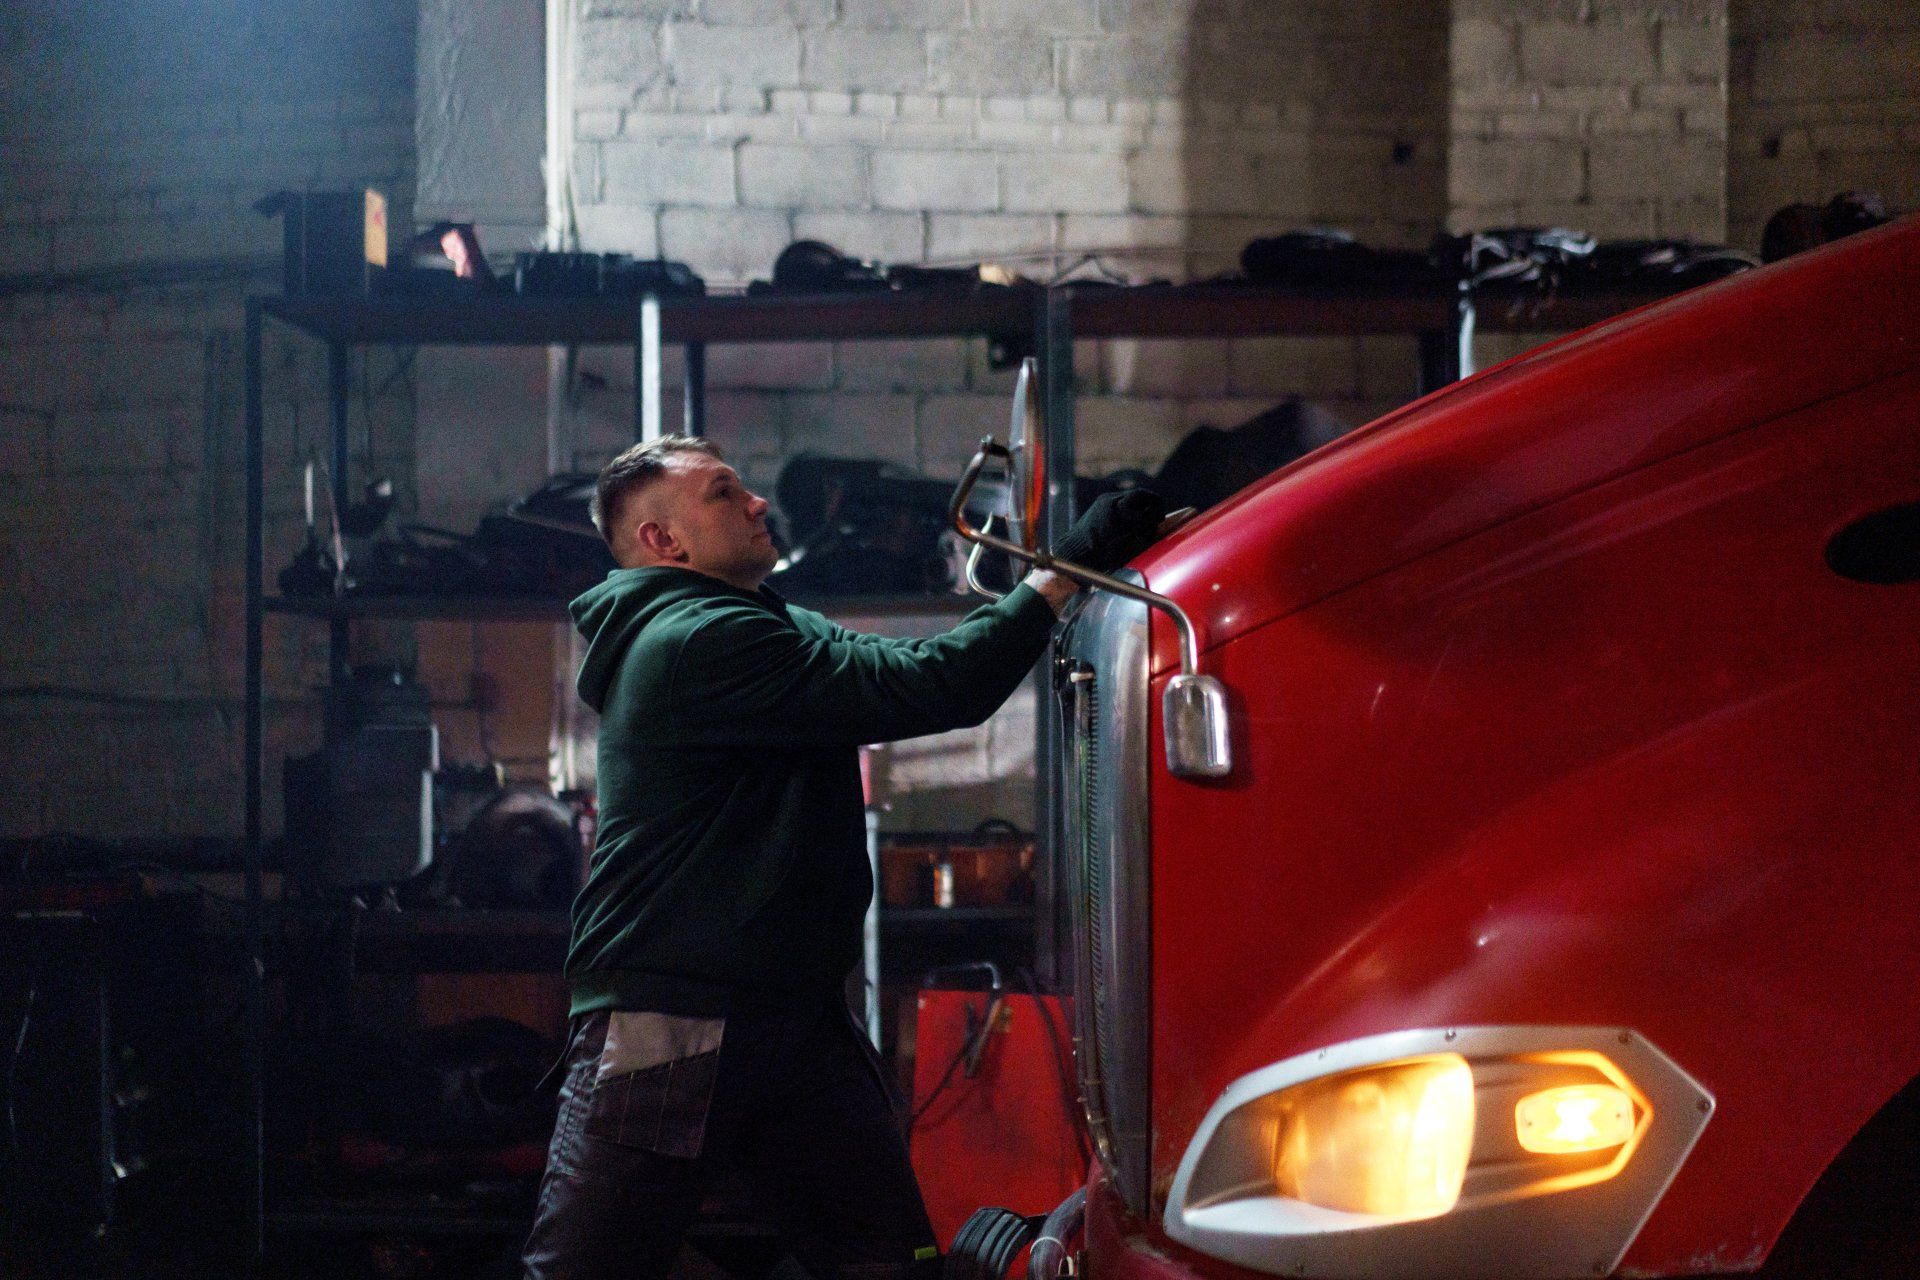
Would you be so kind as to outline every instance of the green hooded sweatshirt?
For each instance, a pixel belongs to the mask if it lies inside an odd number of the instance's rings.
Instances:
[[[857,747],[982,723],[1014,691],[1045,648],[1055,616],[1044,598],[1023,585],[940,636],[900,641],[850,632],[765,590],[747,592],[690,569],[649,567],[618,570],[572,603],[570,613],[589,645],[578,679],[578,694],[601,716],[598,755],[598,839],[586,882],[574,904],[567,971],[574,1014],[611,1007],[700,1017],[787,1004],[836,988],[860,957],[862,920],[872,891]]]

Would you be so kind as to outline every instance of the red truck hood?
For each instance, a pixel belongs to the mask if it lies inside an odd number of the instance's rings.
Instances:
[[[1920,215],[1766,268],[1752,271],[1594,326],[1453,384],[1359,429],[1232,498],[1135,561],[1153,588],[1191,612],[1206,650],[1383,572],[1538,508],[1687,450],[1915,366],[1920,353]],[[1178,664],[1172,627],[1155,617],[1155,670]]]

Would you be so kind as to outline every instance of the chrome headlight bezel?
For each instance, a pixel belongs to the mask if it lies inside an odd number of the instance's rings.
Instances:
[[[1171,1187],[1162,1222],[1169,1237],[1201,1253],[1268,1273],[1361,1280],[1435,1280],[1464,1274],[1539,1277],[1611,1273],[1677,1172],[1713,1113],[1713,1097],[1656,1047],[1629,1029],[1587,1027],[1493,1026],[1409,1030],[1366,1037],[1293,1057],[1240,1078],[1221,1093],[1188,1146]],[[1363,1068],[1437,1055],[1459,1055],[1475,1067],[1476,1080],[1514,1062],[1570,1054],[1593,1054],[1608,1060],[1630,1081],[1650,1117],[1617,1172],[1599,1181],[1550,1180],[1522,1189],[1463,1195],[1452,1209],[1434,1216],[1403,1220],[1328,1209],[1284,1197],[1254,1180],[1207,1172],[1257,1165],[1258,1153],[1225,1152],[1221,1144],[1246,1143],[1248,1127],[1234,1119],[1291,1086]],[[1503,1117],[1482,1116],[1478,1124],[1513,1123],[1510,1108]]]

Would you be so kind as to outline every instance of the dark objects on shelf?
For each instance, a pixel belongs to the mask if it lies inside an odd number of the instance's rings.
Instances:
[[[893,463],[867,459],[844,459],[802,454],[788,460],[775,483],[775,496],[790,528],[790,548],[767,584],[784,595],[860,596],[952,593],[963,580],[964,552],[946,519],[952,481],[921,476]]]
[[[515,788],[499,790],[458,830],[450,830],[437,850],[431,880],[447,901],[463,907],[564,912],[571,904],[583,880],[586,855],[576,809],[542,790]]]
[[[186,889],[158,891],[150,880],[121,873],[91,881],[73,875],[47,880],[36,874],[9,887],[9,912],[0,919],[0,1026],[5,1026],[4,1109],[8,1128],[0,1152],[0,1274],[20,1278],[133,1274],[133,1266],[193,1272],[239,1255],[231,1223],[181,1220],[180,1205],[239,1193],[236,1152],[245,1127],[233,1100],[243,1093],[237,1028],[238,964],[206,937],[206,897]]]
[[[391,886],[411,879],[427,869],[433,854],[432,774],[438,763],[437,739],[426,688],[395,668],[356,667],[325,690],[325,735],[322,747],[311,755],[288,758],[283,775],[289,866],[301,886],[311,892],[352,891]]]
[[[1885,223],[1893,217],[1879,193],[1846,191],[1838,193],[1823,205],[1795,203],[1782,207],[1771,216],[1763,229],[1760,260],[1770,263]]]
[[[351,547],[345,573],[338,573],[334,555],[312,529],[298,556],[281,571],[277,583],[286,597],[417,595],[539,595],[571,598],[602,579],[617,566],[586,512],[595,477],[572,473],[555,477],[532,493],[510,501],[505,513],[485,515],[471,535],[410,521],[373,542],[334,543]],[[366,511],[352,528],[343,516],[341,533],[361,538],[376,531],[390,506]],[[348,517],[371,504],[348,507]]]
[[[1349,426],[1325,409],[1294,395],[1271,409],[1231,428],[1200,426],[1183,438],[1148,483],[1172,509],[1190,506],[1203,511],[1345,433]]]
[[[555,1095],[538,1087],[561,1050],[543,1034],[509,1018],[487,1016],[414,1032],[397,1041],[391,1036],[355,1036],[343,1056],[343,1130],[361,1145],[341,1150],[342,1168],[358,1177],[394,1184],[411,1179],[435,1183],[538,1174],[554,1117]]]
[[[543,250],[516,254],[513,275],[513,291],[524,297],[557,298],[638,298],[649,293],[661,297],[691,297],[705,294],[705,280],[683,262],[663,259],[638,259],[623,253],[561,252]]]
[[[316,297],[366,294],[378,288],[388,260],[387,203],[381,194],[369,188],[350,191],[280,191],[264,197],[252,206],[258,213],[283,219],[283,290],[288,297]]]
[[[1677,239],[1643,239],[1600,242],[1585,232],[1566,228],[1518,226],[1438,235],[1426,250],[1372,248],[1337,228],[1310,228],[1253,240],[1242,251],[1242,273],[1254,284],[1357,290],[1463,288],[1524,289],[1540,293],[1602,291],[1626,288],[1676,288],[1704,283],[1759,265],[1752,256],[1722,246]]]
[[[1032,283],[988,263],[954,267],[935,267],[907,264],[885,265],[852,257],[821,241],[804,239],[792,242],[775,257],[770,280],[750,282],[746,294],[756,298],[773,295],[905,293],[960,294]]]

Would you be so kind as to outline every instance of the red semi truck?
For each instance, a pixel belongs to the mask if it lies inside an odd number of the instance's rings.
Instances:
[[[1601,324],[1443,389],[1333,443],[1181,528],[1086,600],[1065,631],[1053,677],[1078,937],[1074,987],[1083,1106],[1099,1156],[1086,1193],[1081,1261],[1096,1280],[1196,1280],[1200,1277],[1545,1277],[1770,1273],[1920,1275],[1920,221],[1911,219]],[[961,511],[991,445],[956,494],[956,522],[976,541],[1036,553],[968,525]],[[1031,503],[1044,479],[1028,472],[1012,487]],[[1021,468],[1045,449],[1029,439],[1012,451]]]

